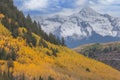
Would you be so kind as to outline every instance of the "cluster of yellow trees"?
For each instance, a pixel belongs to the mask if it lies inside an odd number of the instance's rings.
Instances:
[[[2,14],[0,14],[0,23],[1,21],[5,16]]]
[[[24,28],[19,28],[19,34],[20,36],[16,38],[14,38],[12,37],[10,32],[1,24],[0,25],[0,70],[2,73],[0,74],[4,74],[4,72],[11,72],[11,74],[15,80],[119,80],[120,72],[106,65],[91,59],[89,59],[79,54],[74,52],[66,47],[54,45],[46,41],[45,42],[48,46],[49,47],[38,46],[34,47],[30,47],[22,37],[19,37],[24,34],[22,33],[28,31]],[[32,34],[36,37],[37,41],[41,41],[39,40],[42,38],[34,33]],[[57,56],[51,55],[49,54],[53,54],[53,49],[57,50],[56,55],[57,53]],[[8,61],[12,61],[11,60],[13,61],[9,63],[13,65],[8,71],[9,67],[8,64],[7,66]]]

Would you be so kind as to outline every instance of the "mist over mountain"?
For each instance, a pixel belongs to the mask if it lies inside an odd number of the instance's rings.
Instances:
[[[62,37],[64,37],[66,42],[67,46],[71,48],[74,47],[78,46],[82,44],[95,43],[100,42],[104,42],[119,41],[120,39],[120,18],[109,16],[111,15],[105,14],[101,14],[92,9],[93,8],[87,7],[85,7],[80,10],[80,11],[69,16],[58,15],[46,16],[34,16],[33,19],[34,20],[38,21],[41,25],[42,29],[47,33],[52,33],[57,36],[61,38]]]

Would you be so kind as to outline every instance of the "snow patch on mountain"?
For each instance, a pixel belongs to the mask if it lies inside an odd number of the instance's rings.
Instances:
[[[98,37],[105,37],[109,36],[115,38],[113,37],[118,37],[119,39],[120,35],[120,18],[116,18],[111,16],[107,14],[101,14],[88,7],[86,7],[82,9],[77,13],[75,13],[69,16],[58,15],[46,16],[39,16],[33,17],[33,21],[34,20],[38,21],[41,25],[42,29],[49,34],[49,33],[53,33],[55,35],[59,37],[64,37],[66,41],[66,43],[76,44],[75,43],[76,40],[76,43],[80,43],[77,41],[80,41],[84,39],[88,39],[95,35],[96,34],[101,36]],[[69,47],[71,47],[70,44]],[[94,34],[92,33],[96,33]]]

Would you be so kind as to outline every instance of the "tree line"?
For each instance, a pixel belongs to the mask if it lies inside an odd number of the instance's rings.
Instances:
[[[25,17],[23,13],[23,12],[18,10],[17,7],[14,6],[13,1],[14,0],[1,0],[0,3],[0,13],[3,13],[5,16],[6,17],[2,19],[2,24],[5,25],[6,28],[9,29],[12,34],[12,36],[16,38],[17,37],[19,36],[18,29],[19,27],[23,27],[27,29],[28,31],[25,37],[25,39],[26,39],[28,43],[32,43],[34,46],[35,41],[34,36],[33,38],[32,33],[34,33],[40,36],[45,40],[57,45],[63,45],[63,46],[65,45],[65,41],[64,38],[61,39],[52,34],[53,33],[48,34],[44,32],[41,28],[41,25],[35,21],[32,21],[32,20],[29,14]]]

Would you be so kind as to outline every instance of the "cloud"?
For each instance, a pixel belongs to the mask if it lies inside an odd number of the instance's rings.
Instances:
[[[87,2],[89,0],[77,0],[76,3],[77,6],[84,6]]]
[[[98,3],[108,5],[113,3],[115,1],[113,0],[98,0]]]
[[[64,15],[69,15],[75,12],[81,10],[79,9],[85,6],[89,6],[96,10],[97,11],[104,13],[110,13],[110,14],[115,16],[120,13],[120,1],[118,0],[14,0],[19,9],[27,13],[27,11],[36,11],[40,13],[38,14],[56,14],[58,13]]]
[[[68,16],[73,14],[77,12],[80,12],[78,11],[82,9],[81,8],[77,9],[79,8],[75,9],[72,9],[64,8],[59,12],[55,12],[55,13],[51,15],[56,15],[60,14],[58,15]]]
[[[120,3],[120,1],[118,0],[88,0],[89,2],[96,3],[96,6],[98,4],[102,6],[103,5],[109,5],[116,4]]]
[[[23,5],[22,9],[25,10],[40,10],[46,8],[47,8],[48,4],[48,0],[23,0]]]
[[[28,13],[30,13],[34,11],[35,13],[36,11],[41,13],[42,14],[58,14],[56,13],[63,14],[68,14],[69,15],[73,13],[76,8],[78,8],[84,5],[87,0],[14,0],[16,5],[17,5],[20,10],[24,11],[24,13],[30,12]]]
[[[89,0],[89,6],[96,10],[97,11],[101,13],[113,15],[111,16],[120,16],[119,13],[120,15],[120,10],[119,12],[120,8],[120,1],[118,0]]]

